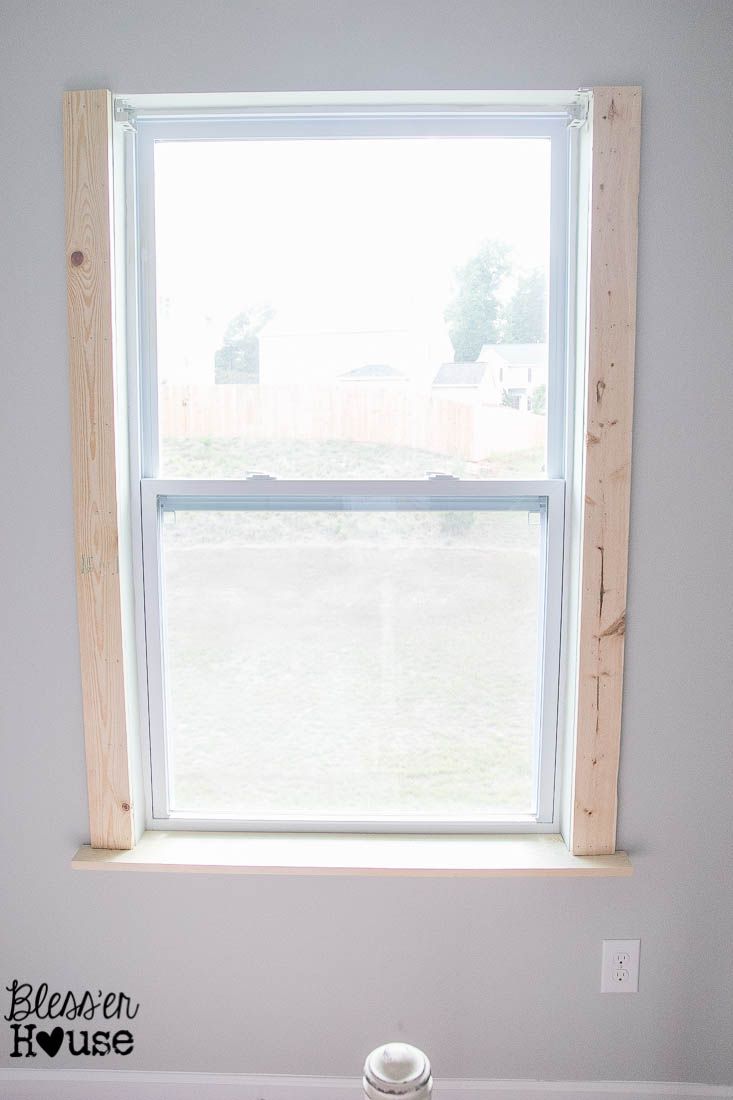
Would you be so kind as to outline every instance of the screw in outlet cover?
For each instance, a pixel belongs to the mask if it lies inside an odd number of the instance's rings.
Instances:
[[[604,940],[602,956],[601,993],[638,993],[639,972],[640,940]]]

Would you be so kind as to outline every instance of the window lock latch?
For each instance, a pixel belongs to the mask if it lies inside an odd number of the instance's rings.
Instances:
[[[439,471],[428,471],[426,475],[428,480],[460,480],[459,476]]]
[[[253,471],[245,471],[245,480],[277,480],[276,476],[268,473]]]

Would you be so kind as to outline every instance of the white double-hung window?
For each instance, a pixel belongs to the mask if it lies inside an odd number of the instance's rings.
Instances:
[[[566,485],[570,452],[567,411],[575,406],[568,363],[575,346],[569,304],[575,301],[575,134],[570,107],[492,108],[451,105],[138,109],[127,137],[127,226],[135,262],[128,285],[133,501],[139,484],[140,524],[134,523],[143,731],[149,742],[148,827],[369,831],[556,831]]]
[[[67,286],[79,625],[91,846],[79,849],[73,865],[434,873],[628,874],[628,859],[615,849],[624,647],[634,353],[641,89],[599,86],[586,93],[440,93],[396,97],[386,94],[117,97],[105,89],[64,95]],[[505,838],[475,834],[559,831],[563,838]]]
[[[640,88],[598,86],[585,93],[484,93],[399,94],[291,95],[116,97],[106,89],[64,95],[67,293],[78,614],[91,844],[78,851],[73,866],[340,872],[627,874],[629,860],[615,846],[626,608],[641,100]],[[560,837],[479,837],[475,833],[558,832]]]

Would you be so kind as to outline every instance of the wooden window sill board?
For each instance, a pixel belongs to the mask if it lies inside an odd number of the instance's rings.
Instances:
[[[125,870],[178,872],[313,875],[448,876],[629,876],[634,870],[626,852],[595,856],[572,856],[559,835],[473,835],[305,834],[257,834],[147,831],[131,850],[113,850],[81,846],[72,860],[72,867],[81,870]]]

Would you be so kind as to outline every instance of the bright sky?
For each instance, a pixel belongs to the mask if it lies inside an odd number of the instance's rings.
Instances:
[[[517,270],[546,265],[549,247],[550,197],[550,142],[543,139],[421,138],[288,141],[174,142],[157,144],[155,157],[158,300],[166,303],[180,339],[196,343],[205,327],[217,347],[229,320],[247,307],[268,303],[276,309],[276,327],[283,330],[404,328],[408,324],[441,323],[455,268],[467,260],[485,238],[498,238],[511,245]]]

